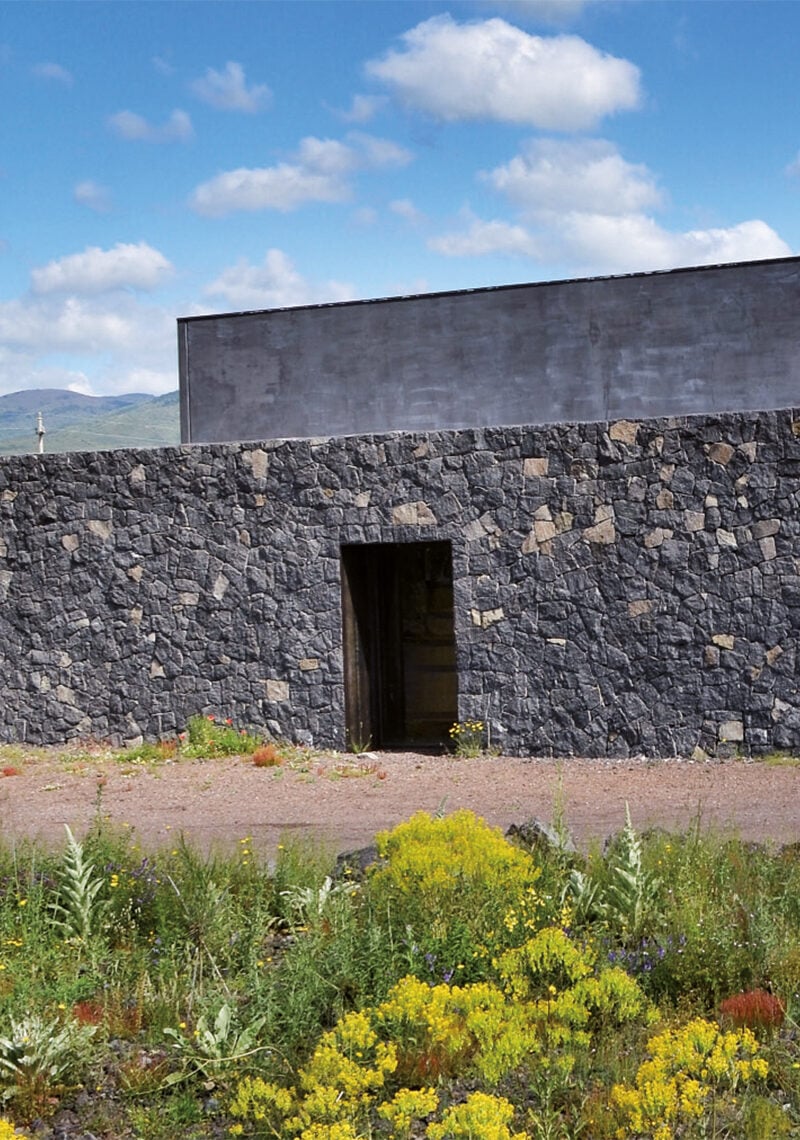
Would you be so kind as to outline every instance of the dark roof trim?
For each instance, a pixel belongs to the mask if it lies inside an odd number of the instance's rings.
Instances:
[[[463,296],[545,287],[556,285],[583,284],[606,281],[645,278],[653,278],[690,273],[694,274],[717,270],[737,269],[748,266],[757,266],[769,264],[800,264],[800,255],[780,258],[770,258],[741,262],[733,262],[708,265],[679,267],[667,270],[642,271],[625,274],[605,275],[581,278],[571,278],[452,290],[445,290],[426,293],[359,299],[264,309],[247,310],[208,314],[177,318],[179,324],[230,317],[294,311],[313,310],[383,304],[418,300],[428,298]]]

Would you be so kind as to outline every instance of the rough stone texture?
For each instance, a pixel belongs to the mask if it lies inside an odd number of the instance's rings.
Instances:
[[[9,458],[0,459],[0,739],[48,743],[80,736],[134,738],[179,730],[193,712],[212,713],[318,745],[344,746],[340,544],[448,540],[452,541],[460,717],[488,720],[494,743],[509,753],[602,756],[753,753],[800,746],[800,707],[796,679],[796,644],[800,613],[800,445],[794,412],[782,411],[574,425],[498,428]]]

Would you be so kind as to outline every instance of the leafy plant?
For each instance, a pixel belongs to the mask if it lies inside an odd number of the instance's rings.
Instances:
[[[328,932],[335,923],[337,914],[345,900],[358,893],[360,888],[358,883],[345,881],[334,882],[331,876],[327,876],[319,886],[295,886],[282,891],[281,895],[287,902],[290,914],[293,918],[293,926],[302,928],[324,924]]]
[[[629,808],[626,803],[626,824],[611,847],[599,871],[594,876],[576,867],[570,870],[562,892],[562,900],[570,905],[573,920],[579,925],[600,924],[613,931],[615,940],[627,946],[660,928],[662,919],[660,897],[661,879],[644,865],[642,840],[632,825]]]
[[[191,1035],[172,1027],[165,1028],[165,1034],[173,1040],[175,1048],[182,1062],[181,1070],[168,1076],[164,1084],[174,1084],[195,1073],[200,1073],[211,1082],[227,1065],[235,1065],[256,1051],[256,1041],[266,1019],[264,1016],[257,1017],[241,1028],[236,1028],[236,1018],[232,1008],[227,1002],[222,1004],[211,1024],[203,1014],[199,1018]]]
[[[219,723],[214,715],[198,715],[191,716],[187,724],[187,739],[181,743],[181,753],[187,757],[204,758],[253,754],[264,743],[260,737],[252,734],[243,729],[237,731],[230,718]]]
[[[16,1099],[23,1113],[41,1112],[50,1093],[69,1075],[79,1071],[87,1056],[89,1041],[96,1029],[73,1021],[60,1023],[56,1020],[46,1020],[35,1014],[21,1019],[10,1018],[10,1034],[0,1036],[0,1079],[4,1086],[2,1096],[3,1100]]]
[[[98,874],[92,861],[85,856],[83,844],[76,840],[69,826],[65,825],[67,840],[61,871],[59,895],[53,906],[57,924],[67,932],[68,936],[88,945],[94,935],[99,933],[109,908],[108,901],[100,897],[105,884],[104,878]]]

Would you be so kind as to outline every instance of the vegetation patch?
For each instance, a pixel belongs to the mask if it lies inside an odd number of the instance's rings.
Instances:
[[[362,877],[334,872],[326,853],[284,842],[270,862],[242,835],[233,854],[204,856],[183,841],[167,851],[141,851],[133,838],[99,823],[82,839],[66,831],[62,851],[45,851],[32,844],[0,848],[0,1136],[56,1136],[59,1114],[68,1109],[83,1130],[108,1137],[270,1137],[306,1140],[534,1140],[587,1137],[593,1140],[759,1140],[800,1134],[800,862],[793,848],[780,853],[693,830],[681,835],[639,834],[629,816],[612,844],[585,857],[558,844],[522,850],[468,811],[437,817],[420,812],[377,839],[380,858]],[[208,721],[201,732],[223,747],[233,726]]]

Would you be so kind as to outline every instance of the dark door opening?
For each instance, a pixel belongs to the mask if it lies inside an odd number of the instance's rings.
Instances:
[[[347,739],[352,747],[430,747],[447,742],[449,729],[457,719],[457,681],[453,597],[452,551],[450,542],[422,542],[418,543],[342,545],[342,595]]]

